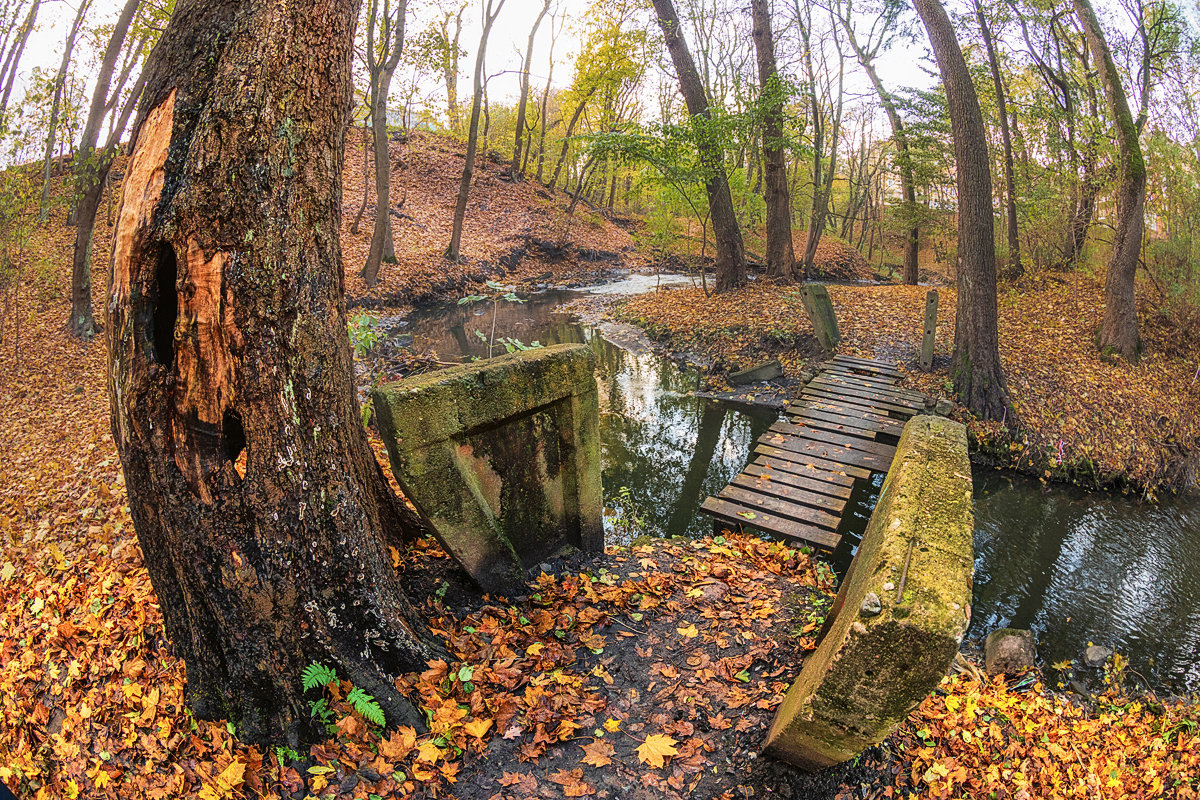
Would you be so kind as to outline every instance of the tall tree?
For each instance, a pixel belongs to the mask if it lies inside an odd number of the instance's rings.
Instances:
[[[752,35],[754,39],[761,92],[762,140],[765,180],[765,198],[767,209],[765,262],[767,275],[791,281],[796,278],[791,222],[791,202],[785,157],[784,124],[783,108],[785,97],[785,89],[776,65],[774,37],[771,24],[769,0],[751,0],[751,11],[753,23]]]
[[[872,34],[878,33],[878,39],[873,35],[860,44],[853,28],[851,3],[847,0],[839,17],[850,47],[869,78],[888,117],[892,132],[892,141],[896,149],[895,163],[900,175],[901,188],[904,204],[905,232],[902,274],[904,284],[917,285],[919,278],[919,243],[920,231],[914,167],[907,131],[900,113],[897,100],[885,87],[875,67],[875,59],[895,35],[901,6],[897,3],[885,3],[882,11],[871,27]]]
[[[440,43],[440,64],[447,95],[447,106],[449,122],[452,130],[458,133],[461,127],[461,115],[457,91],[459,60],[463,53],[460,44],[462,29],[462,18],[468,6],[468,2],[458,2],[454,10],[444,11],[439,23]]]
[[[230,718],[245,741],[299,744],[316,737],[300,674],[313,661],[330,666],[380,701],[390,723],[420,724],[412,707],[394,686],[394,678],[445,652],[429,633],[391,566],[385,535],[395,530],[400,511],[367,441],[354,394],[341,265],[340,230],[344,147],[351,106],[350,68],[357,0],[299,0],[283,3],[180,1],[150,60],[114,237],[108,308],[109,389],[114,439],[122,461],[131,514],[174,650],[186,663],[188,704],[199,718]]]
[[[464,167],[456,202],[455,213],[453,219],[451,237],[445,253],[446,257],[452,260],[457,260],[459,256],[462,231],[473,173],[474,161],[478,144],[479,122],[483,92],[483,74],[487,44],[492,27],[506,0],[486,0],[483,12],[483,26],[474,69],[472,105]]]
[[[725,169],[722,142],[714,124],[705,88],[683,36],[679,18],[671,0],[652,0],[660,28],[676,71],[681,91],[692,123],[699,159],[705,182],[716,247],[716,291],[725,291],[744,285],[747,280],[744,247]]]
[[[42,223],[47,221],[49,213],[50,179],[53,154],[59,122],[61,104],[75,43],[91,0],[81,0],[72,25],[65,42],[62,60],[54,82],[52,103],[47,134],[45,153],[43,164],[43,184],[39,218]]]
[[[949,18],[940,0],[914,0],[931,42],[945,88],[952,129],[957,178],[958,251],[955,341],[950,374],[961,402],[980,417],[1016,424],[1000,361],[998,349],[997,290],[991,180],[985,128],[981,110],[969,70]]]
[[[1137,129],[1127,98],[1101,26],[1088,0],[1072,0],[1106,95],[1115,125],[1118,154],[1117,216],[1111,254],[1105,279],[1105,311],[1097,339],[1100,349],[1114,351],[1129,360],[1137,360],[1140,350],[1135,292],[1135,282],[1143,233],[1146,186],[1146,172]]]
[[[391,167],[387,126],[387,103],[392,79],[403,51],[407,0],[396,0],[394,9],[390,0],[367,0],[367,25],[366,58],[371,87],[370,94],[376,199],[376,216],[368,256],[360,274],[369,287],[377,282],[381,261],[393,262],[395,257],[390,208],[390,189]]]
[[[116,123],[112,125],[105,147],[96,150],[103,121],[120,101],[122,90],[146,42],[141,40],[132,48],[115,86],[111,83],[118,59],[141,0],[126,0],[102,57],[88,115],[75,159],[75,182],[76,202],[74,212],[76,231],[72,262],[71,305],[68,328],[73,335],[89,341],[96,333],[92,301],[91,255],[95,221],[105,182],[120,140],[132,111],[136,107],[141,87],[140,79],[123,106]]]
[[[1016,279],[1024,273],[1020,252],[1012,142],[1008,117],[1006,95],[997,52],[993,40],[991,29],[980,0],[972,0],[988,59],[996,96],[997,112],[1001,133],[1005,182],[1006,229],[1009,253],[1008,279]]]
[[[544,17],[549,11],[551,0],[543,0],[543,5],[533,24],[528,37],[527,46],[525,51],[521,76],[521,88],[515,128],[515,140],[510,172],[514,178],[523,178],[522,159],[523,141],[528,138],[526,130],[526,112],[530,89],[530,71],[536,34]]]

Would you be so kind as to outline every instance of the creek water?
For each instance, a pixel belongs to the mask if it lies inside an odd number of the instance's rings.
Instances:
[[[976,571],[971,638],[979,639],[998,627],[1032,628],[1045,664],[1078,657],[1089,642],[1112,647],[1129,659],[1130,667],[1155,689],[1179,692],[1200,690],[1200,499],[1176,499],[1154,505],[1105,494],[1043,484],[1010,473],[978,468],[975,478],[976,522]],[[525,344],[587,343],[597,354],[601,446],[607,534],[610,543],[620,543],[640,534],[699,536],[712,531],[711,519],[696,512],[701,500],[723,488],[748,462],[753,443],[779,416],[773,410],[693,397],[702,377],[633,342],[618,346],[604,337],[605,328],[581,323],[557,309],[580,296],[577,291],[553,290],[529,296],[525,301],[436,306],[418,310],[384,328],[388,335],[411,334],[416,351],[431,349],[445,362],[489,355],[489,340],[511,337]],[[883,476],[857,482],[842,524],[843,544],[831,559],[840,574],[849,563],[878,496]],[[582,291],[623,296],[653,289],[657,281],[646,275]],[[490,348],[495,356],[506,351],[498,343]],[[675,276],[668,283],[689,282]]]

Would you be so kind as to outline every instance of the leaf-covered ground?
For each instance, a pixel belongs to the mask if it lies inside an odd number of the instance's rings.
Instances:
[[[1149,492],[1195,486],[1200,457],[1200,354],[1179,347],[1179,336],[1141,300],[1141,330],[1146,349],[1139,364],[1106,361],[1092,344],[1104,308],[1100,284],[1094,277],[1081,273],[1065,278],[1049,278],[1000,294],[1000,355],[1023,432],[1011,443],[998,425],[971,425],[974,436],[1003,464],[1048,477],[1063,477],[1088,485],[1126,485]],[[790,375],[797,376],[812,354],[812,329],[802,306],[798,287],[763,283],[707,299],[699,290],[679,289],[631,299],[619,313],[626,319],[640,325],[673,350],[692,351],[728,370],[749,366],[765,357],[779,357]],[[953,399],[948,374],[954,331],[955,290],[941,287],[934,371],[926,375],[915,367],[921,336],[926,286],[829,286],[843,338],[840,352],[895,361],[908,372],[908,382],[929,394]]]
[[[1191,705],[1121,704],[1086,712],[1039,688],[1027,693],[957,677],[921,707],[899,735],[848,767],[809,779],[757,753],[766,724],[809,646],[830,588],[828,571],[802,553],[742,536],[696,543],[652,543],[588,560],[556,564],[523,597],[508,602],[478,596],[437,549],[427,546],[396,557],[433,625],[446,636],[456,660],[404,678],[404,686],[424,708],[431,730],[378,732],[349,709],[346,684],[328,692],[334,730],[308,753],[279,753],[241,745],[226,724],[191,719],[183,705],[186,674],[164,639],[161,613],[131,526],[121,471],[109,432],[104,346],[73,341],[64,332],[70,229],[54,223],[41,232],[28,256],[15,317],[7,317],[0,359],[0,778],[24,798],[249,798],[548,797],[896,797],[1062,797],[1196,797],[1197,710]],[[848,340],[860,354],[877,354],[872,326],[906,332],[920,312],[889,299],[888,289],[863,290],[861,323],[843,312]],[[755,303],[781,314],[780,330],[797,325],[798,306],[763,293]],[[417,272],[411,296],[428,289],[427,272]],[[96,252],[106,252],[109,232],[103,225]],[[682,301],[686,294],[663,294],[657,303]],[[98,311],[105,281],[96,280]]]

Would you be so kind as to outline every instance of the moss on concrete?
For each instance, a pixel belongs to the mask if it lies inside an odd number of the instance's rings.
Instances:
[[[372,395],[378,423],[398,483],[443,544],[484,589],[512,593],[523,590],[526,569],[567,544],[593,552],[603,549],[597,390],[594,378],[595,356],[585,345],[562,345],[525,351],[422,375],[379,387]]]
[[[885,738],[937,684],[955,655],[968,624],[973,572],[973,518],[966,432],[962,425],[946,419],[924,415],[913,418],[905,427],[876,508],[836,600],[834,616],[819,647],[808,658],[774,720],[765,745],[768,753],[810,770],[844,761]],[[862,612],[863,600],[873,592],[882,606],[878,614]]]

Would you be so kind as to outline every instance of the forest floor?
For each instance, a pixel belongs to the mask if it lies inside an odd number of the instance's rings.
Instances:
[[[427,543],[396,555],[396,565],[456,660],[401,679],[428,716],[430,732],[401,729],[381,734],[344,704],[345,684],[331,694],[335,725],[326,741],[296,755],[242,745],[231,725],[192,719],[183,705],[184,666],[168,649],[160,610],[132,527],[120,464],[110,435],[104,344],[76,342],[65,333],[70,236],[59,215],[32,244],[21,292],[19,341],[7,327],[0,351],[0,712],[0,778],[25,798],[380,798],[683,797],[889,798],[894,797],[1197,797],[1200,783],[1200,710],[1185,703],[1124,699],[1116,689],[1086,706],[1066,701],[1037,681],[979,680],[968,674],[947,679],[894,737],[853,762],[810,778],[757,753],[765,729],[812,641],[833,589],[830,569],[802,552],[742,535],[686,543],[654,540],[592,557],[553,562],[523,598],[481,597],[439,549]],[[391,303],[429,291],[431,272],[421,270],[409,291],[398,267],[380,298]],[[900,321],[886,322],[890,301],[872,310],[868,292],[862,310],[904,332],[911,326],[907,301]],[[847,320],[843,327],[856,353],[888,355],[871,342]],[[677,290],[653,298],[660,315],[689,296]],[[466,251],[486,260],[487,246],[468,224]],[[743,297],[776,304],[760,286]],[[779,307],[792,322],[803,317],[789,301]],[[106,252],[110,230],[102,226],[97,252]],[[569,263],[554,280],[575,280]],[[102,308],[103,280],[97,280],[96,302]]]

